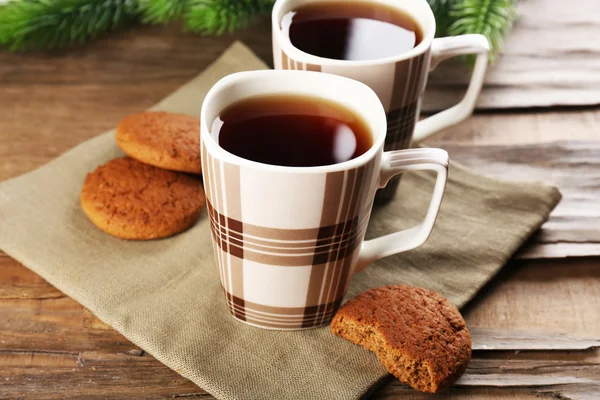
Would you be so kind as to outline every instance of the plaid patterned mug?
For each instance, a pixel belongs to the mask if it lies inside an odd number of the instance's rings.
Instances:
[[[307,53],[293,46],[286,30],[289,25],[289,20],[284,24],[284,18],[289,18],[291,12],[306,4],[317,2],[319,0],[277,0],[272,11],[272,36],[274,63],[275,69],[284,69],[317,71],[344,76],[361,81],[375,91],[383,105],[387,115],[388,125],[385,146],[385,151],[411,148],[411,140],[421,140],[432,134],[466,119],[472,112],[481,89],[488,62],[489,44],[485,36],[475,34],[441,38],[435,38],[436,22],[433,13],[426,0],[327,0],[328,4],[339,3],[340,13],[349,13],[347,3],[363,3],[367,1],[375,6],[379,4],[395,9],[410,16],[419,26],[422,33],[422,40],[411,50],[392,57],[361,61],[353,61],[324,58]],[[448,58],[468,54],[477,54],[476,61],[467,91],[463,99],[456,105],[435,115],[418,122],[422,97],[427,81],[428,73],[442,61]],[[382,204],[390,200],[396,192],[400,177],[393,179],[384,189],[377,191],[375,203]]]
[[[342,77],[312,72],[267,70],[237,73],[221,79],[207,94],[201,109],[201,151],[202,169],[215,256],[228,308],[236,319],[258,327],[283,330],[289,330],[318,327],[329,323],[340,304],[353,274],[376,259],[417,247],[424,243],[432,230],[442,199],[447,177],[448,155],[444,150],[430,148],[383,152],[387,120],[384,110],[375,93],[367,86],[357,81]],[[258,95],[278,93],[316,96],[345,106],[363,118],[373,136],[373,144],[365,154],[346,162],[316,167],[286,167],[259,163],[238,157],[221,148],[210,130],[214,120],[225,107],[241,99]],[[430,205],[423,222],[416,227],[371,240],[363,241],[376,190],[386,184],[392,176],[411,170],[434,170],[437,176]]]

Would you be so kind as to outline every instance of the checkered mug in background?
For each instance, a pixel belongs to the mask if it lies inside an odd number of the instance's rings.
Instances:
[[[384,152],[386,129],[386,114],[375,92],[360,82],[343,77],[315,72],[273,70],[236,73],[221,79],[207,94],[201,109],[201,155],[204,184],[216,262],[228,309],[236,319],[258,327],[283,330],[312,328],[328,324],[340,305],[352,275],[376,259],[418,247],[426,241],[433,227],[442,199],[447,178],[448,154],[440,149],[418,149]],[[363,155],[345,162],[317,167],[290,167],[264,164],[238,157],[220,147],[209,128],[221,111],[231,104],[245,98],[267,94],[294,94],[318,97],[341,104],[363,118],[373,137],[373,144]],[[367,241],[364,238],[376,190],[386,185],[392,177],[410,170],[434,170],[437,175],[430,205],[423,222],[416,227]]]
[[[272,43],[275,69],[306,70],[323,72],[347,77],[363,82],[376,92],[387,114],[388,123],[385,151],[411,148],[412,140],[419,141],[436,132],[460,122],[471,115],[481,88],[488,62],[489,43],[485,36],[476,34],[464,35],[453,37],[435,38],[436,22],[432,11],[426,0],[368,0],[375,7],[379,4],[395,9],[411,17],[419,26],[422,33],[422,41],[411,50],[391,57],[364,61],[329,59],[307,53],[297,48],[292,44],[288,33],[284,32],[282,21],[286,15],[304,5],[317,2],[317,0],[277,0],[272,11]],[[423,94],[428,78],[428,72],[432,70],[442,61],[448,58],[468,54],[476,54],[476,60],[466,94],[458,104],[435,115],[418,122]],[[391,180],[385,189],[378,190],[375,203],[382,204],[393,198],[398,186],[399,178]],[[328,5],[338,3],[342,11],[349,3],[363,3],[367,0],[327,0]]]

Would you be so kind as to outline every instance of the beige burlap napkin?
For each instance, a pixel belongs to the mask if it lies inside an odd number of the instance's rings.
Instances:
[[[112,131],[77,146],[42,168],[0,184],[0,248],[86,307],[129,339],[168,366],[219,398],[228,399],[355,399],[368,391],[386,372],[371,353],[331,334],[327,328],[292,332],[266,331],[239,323],[228,315],[213,259],[208,222],[205,216],[189,231],[166,240],[133,242],[113,238],[99,231],[86,219],[79,206],[79,192],[86,173],[101,164],[122,154],[115,144]],[[431,239],[421,248],[378,262],[355,277],[349,295],[354,295],[370,287],[400,282],[427,287],[441,293],[459,306],[463,305],[490,279],[515,251],[545,221],[561,196],[555,188],[539,184],[508,183],[486,178],[452,164],[442,209]],[[221,77],[237,71],[266,68],[264,64],[241,44],[235,44],[206,71],[158,104],[155,108],[198,115],[205,93]],[[368,235],[375,236],[414,224],[420,219],[428,202],[434,178],[424,173],[405,174],[400,186],[400,193],[394,202],[374,212]]]

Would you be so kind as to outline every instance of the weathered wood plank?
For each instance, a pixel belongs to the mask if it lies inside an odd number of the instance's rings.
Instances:
[[[576,376],[572,376],[570,372],[559,372],[547,373],[542,375],[522,374],[498,373],[492,373],[479,375],[466,372],[456,384],[459,386],[481,386],[504,387],[523,387],[550,386],[573,385],[589,385],[588,390],[595,385],[596,381],[588,377],[583,378]],[[593,375],[599,372],[594,370]]]
[[[11,285],[15,272],[21,277],[20,284],[27,295],[22,298],[0,299],[0,378],[0,398],[32,397],[55,399],[69,397],[104,398],[170,398],[175,397],[212,398],[199,388],[176,374],[98,320],[70,298],[36,299],[35,292],[45,293],[50,285],[36,277],[13,260],[0,254],[0,258],[11,262],[0,266],[0,288]],[[600,320],[589,312],[600,307],[600,269],[597,262],[582,259],[556,261],[550,265],[543,261],[512,263],[496,280],[496,284],[482,293],[476,307],[467,308],[465,315],[470,326],[499,326],[507,330],[530,329],[577,332],[583,336],[591,336],[600,329]],[[550,371],[559,382],[574,378],[582,380],[585,376],[574,373],[582,368],[593,373],[600,363],[600,350],[577,352],[492,352],[478,351],[462,384],[436,397],[443,399],[528,399],[552,393],[564,395],[571,399],[585,399],[585,393],[594,393],[592,384],[581,385],[523,386],[524,375],[535,372],[541,376]],[[374,393],[373,398],[393,398],[399,396],[414,399],[430,399],[393,380]],[[505,389],[479,386],[486,384],[495,384],[496,380],[503,380]],[[535,301],[550,293],[552,300],[544,302]],[[549,383],[537,377],[531,383]]]
[[[0,336],[0,399],[30,398],[59,399],[77,397],[94,398],[149,399],[186,397],[204,398],[208,396],[203,390],[167,367],[131,343],[80,305],[4,254],[0,253]]]
[[[509,350],[585,350],[597,347],[600,347],[600,338],[582,338],[548,332],[522,331],[512,330],[471,327],[470,331],[472,339],[472,349],[481,351],[500,350],[504,351]]]
[[[0,181],[19,175],[38,167],[83,141],[115,127],[125,115],[147,109],[201,72],[236,40],[241,40],[260,57],[270,63],[271,55],[270,25],[265,18],[233,35],[226,34],[220,37],[204,36],[183,32],[181,26],[138,26],[111,34],[81,47],[50,52],[0,53],[0,148]]]
[[[109,355],[94,353],[58,353],[2,351],[0,355],[0,365],[2,365],[2,376],[0,380],[0,398],[6,399],[27,398],[53,399],[80,398],[104,399],[109,398],[152,399],[186,397],[205,398],[213,398],[196,385],[170,370],[149,355],[135,356],[125,354]]]
[[[541,399],[578,400],[598,400],[598,388],[583,385],[566,385],[558,387],[554,386],[547,388],[496,388],[490,387],[456,386],[435,395],[424,394],[416,392],[407,386],[393,383],[389,383],[385,388],[381,390],[381,397],[387,399],[394,399],[398,398],[414,400],[485,400],[489,399],[500,400],[537,400]]]
[[[527,246],[517,253],[515,257],[519,259],[544,259],[576,257],[582,257],[592,255],[600,254],[600,244],[588,243],[536,243],[535,245]]]
[[[37,299],[60,298],[65,297],[62,293],[50,285],[40,277],[31,271],[22,267],[11,259],[4,253],[0,251],[0,274],[10,284],[4,285],[0,285],[0,300],[19,299]]]
[[[506,41],[504,53],[490,69],[487,75],[484,88],[478,102],[478,108],[543,107],[561,105],[600,105],[600,77],[597,72],[600,68],[600,44],[591,38],[600,36],[600,4],[595,0],[578,0],[573,7],[565,7],[565,3],[553,0],[527,0],[518,2],[518,18],[511,33]],[[432,75],[424,100],[424,111],[439,110],[454,104],[461,98],[469,75],[461,63],[443,63]]]
[[[572,384],[591,385],[600,385],[600,366],[598,358],[599,352],[578,360],[576,356],[571,360],[546,360],[534,359],[528,355],[523,359],[515,358],[489,359],[482,359],[474,357],[469,364],[466,372],[456,384],[463,386],[525,387],[568,385]],[[553,357],[554,353],[548,357]]]
[[[531,109],[527,110],[514,110],[491,113],[487,112],[476,113],[466,120],[431,137],[424,143],[479,145],[519,145],[544,143],[567,140],[600,140],[600,131],[597,127],[600,123],[600,107],[588,107],[587,108],[552,110]]]
[[[590,400],[600,398],[600,351],[591,352],[554,352],[549,355],[542,353],[480,352],[475,355],[461,379],[452,387],[435,396],[436,399],[474,398],[515,399],[527,399],[531,396],[576,400]],[[406,396],[412,399],[428,399],[428,395],[416,393],[395,379],[390,379],[375,393],[382,398],[397,396]]]
[[[485,146],[453,145],[448,143],[438,144],[449,152],[452,159],[465,165],[480,173],[507,180],[528,182],[539,181],[550,183],[559,187],[564,198],[551,214],[549,220],[532,239],[528,247],[524,249],[525,256],[530,258],[534,255],[540,257],[561,257],[573,255],[600,255],[597,251],[600,244],[600,141],[572,141],[518,146],[505,145]],[[543,245],[545,250],[535,250],[537,245]],[[585,247],[574,250],[580,244]],[[429,145],[436,146],[434,141]]]
[[[533,400],[538,400],[541,398],[528,388],[505,388],[483,387],[459,386],[454,386],[435,395],[415,392],[412,388],[395,381],[390,381],[376,393],[373,397],[382,396],[379,398],[386,399],[434,400]]]
[[[600,257],[548,260],[521,260],[509,262],[489,284],[462,311],[469,326],[522,331],[542,331],[559,333],[574,336],[598,338],[600,330],[600,292]]]
[[[62,398],[84,394],[88,397],[133,398],[169,398],[186,397],[214,398],[172,371],[162,371],[161,365],[149,355],[137,356],[122,354],[109,356],[92,352],[79,354],[27,352],[0,352],[0,359],[5,367],[4,382],[0,379],[0,393],[7,398],[27,392],[45,398]],[[441,394],[455,393],[470,387],[513,388],[524,393],[541,394],[550,392],[559,393],[567,391],[597,395],[600,384],[598,380],[600,364],[592,359],[585,361],[578,360],[554,361],[512,359],[507,355],[500,359],[493,360],[473,358],[466,372],[455,387]],[[394,379],[389,379],[386,386],[375,392],[375,398],[385,398],[391,393],[420,397],[421,395]],[[17,379],[25,380],[24,387],[16,388],[10,382]],[[48,385],[59,390],[52,393],[44,389]],[[506,396],[514,392],[505,390],[502,394]],[[573,398],[586,398],[578,396]]]

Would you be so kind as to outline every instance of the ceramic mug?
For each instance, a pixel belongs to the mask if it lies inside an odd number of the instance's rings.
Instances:
[[[411,50],[392,57],[363,61],[350,61],[324,58],[304,52],[293,46],[285,29],[290,23],[282,24],[284,17],[291,11],[317,0],[277,0],[272,11],[272,36],[274,63],[275,69],[284,69],[318,71],[348,77],[365,83],[377,94],[387,114],[388,125],[385,146],[386,151],[410,148],[412,140],[421,140],[434,133],[466,119],[472,112],[481,89],[488,62],[489,43],[483,35],[473,34],[453,37],[435,38],[436,24],[433,13],[426,0],[370,0],[369,3],[386,5],[410,16],[421,27],[422,41]],[[455,106],[418,122],[422,97],[428,78],[428,72],[434,69],[442,60],[455,56],[476,53],[476,61],[467,91],[463,99]],[[384,203],[390,200],[396,192],[399,179],[393,179],[387,187],[377,193],[376,203]],[[351,2],[363,3],[367,0],[328,0],[329,4],[339,3],[341,9]]]
[[[441,202],[447,178],[448,154],[440,149],[419,149],[385,152],[386,116],[376,94],[367,86],[357,81],[342,77],[311,72],[269,70],[236,73],[221,79],[207,94],[201,109],[201,154],[203,178],[215,256],[229,311],[239,320],[258,327],[285,330],[311,328],[328,324],[339,306],[353,274],[376,259],[415,248],[424,243],[432,230]],[[259,95],[279,94],[303,95],[326,99],[343,105],[364,119],[373,137],[373,144],[365,154],[346,162],[316,167],[290,167],[264,164],[238,157],[219,146],[218,139],[211,132],[212,123],[223,109],[241,99]],[[401,173],[415,170],[434,170],[437,176],[429,208],[422,223],[412,228],[375,239],[363,241],[376,190],[386,184],[390,178]]]

